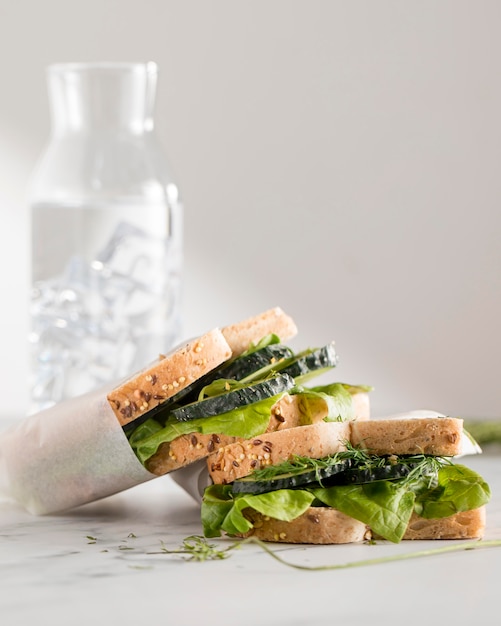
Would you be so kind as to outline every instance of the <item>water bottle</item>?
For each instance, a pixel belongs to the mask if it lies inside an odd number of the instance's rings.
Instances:
[[[155,63],[80,63],[51,65],[46,69],[51,119],[50,140],[35,170],[30,188],[31,234],[31,325],[29,339],[31,355],[31,412],[39,411],[67,398],[82,394],[108,382],[128,376],[171,348],[178,340],[181,329],[182,207],[177,186],[155,134],[154,110],[158,69]]]

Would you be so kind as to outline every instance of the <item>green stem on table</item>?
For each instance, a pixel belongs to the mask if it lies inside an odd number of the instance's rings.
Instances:
[[[248,538],[241,543],[256,543],[273,558],[282,564],[298,569],[312,571],[338,570],[364,566],[374,565],[430,556],[434,556],[447,553],[490,548],[497,547],[501,547],[501,540],[492,540],[484,541],[478,540],[465,543],[443,546],[436,548],[401,554],[378,557],[370,559],[361,560],[338,564],[314,566],[309,566],[291,563],[281,558],[263,542],[254,538]]]
[[[308,571],[316,571],[337,570],[374,565],[425,557],[435,556],[455,552],[501,547],[501,540],[478,540],[452,544],[442,545],[440,547],[394,555],[390,555],[338,564],[310,566],[292,563],[282,558],[264,542],[258,539],[251,537],[233,543],[228,547],[222,550],[216,549],[215,545],[208,542],[205,538],[198,536],[190,536],[184,540],[183,546],[175,550],[168,550],[163,543],[161,553],[168,554],[179,554],[188,555],[190,560],[202,561],[226,559],[230,551],[248,544],[253,544],[257,545],[270,556],[281,564],[297,569]]]

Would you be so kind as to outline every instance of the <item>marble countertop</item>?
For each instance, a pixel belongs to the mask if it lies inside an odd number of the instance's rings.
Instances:
[[[410,625],[444,621],[457,624],[493,623],[493,617],[499,610],[499,573],[501,569],[501,548],[485,548],[341,569],[307,570],[285,566],[254,544],[230,551],[228,558],[203,562],[187,561],[183,555],[165,552],[179,548],[187,536],[201,534],[198,504],[167,475],[121,493],[62,514],[40,517],[31,515],[15,503],[0,499],[0,616],[6,625],[26,624],[86,626],[90,623],[136,624],[160,622],[174,626],[202,624],[250,626],[277,625],[387,624],[396,619]],[[360,544],[344,546],[293,546],[270,544],[276,556],[302,567],[331,566],[461,544],[449,541]],[[501,539],[501,455],[489,453],[464,459],[464,463],[481,473],[491,486],[493,496],[487,510],[487,531],[484,539]],[[233,544],[228,539],[210,540],[221,549]]]

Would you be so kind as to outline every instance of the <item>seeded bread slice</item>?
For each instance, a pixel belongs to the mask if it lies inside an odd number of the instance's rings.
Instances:
[[[219,329],[215,329],[173,351],[134,375],[110,392],[107,397],[109,403],[121,426],[129,423],[172,396],[231,357],[232,352],[222,333]]]
[[[292,318],[285,313],[280,307],[275,307],[256,316],[226,327],[222,328],[222,332],[232,351],[234,357],[238,356],[248,349],[251,344],[259,342],[262,338],[270,334],[276,334],[283,343],[297,335],[297,328],[295,323]]]
[[[242,441],[227,445],[208,457],[208,471],[213,482],[217,484],[228,484],[249,474],[256,469],[269,465],[275,465],[296,455],[320,458],[346,449],[345,443],[349,441],[353,446],[362,448],[373,454],[383,455],[400,454],[429,454],[437,456],[453,456],[461,453],[462,420],[454,418],[436,418],[404,419],[358,420],[342,422],[317,422],[313,424],[284,428],[278,426],[278,430],[269,432],[252,440]],[[281,403],[282,411],[287,405]]]
[[[351,428],[350,440],[353,446],[367,450],[369,453],[378,455],[403,454],[427,454],[437,456],[454,456],[461,453],[462,444],[463,420],[455,418],[433,418],[392,418],[350,422]]]
[[[336,544],[360,542],[371,538],[372,532],[366,525],[335,509],[327,507],[310,507],[305,513],[290,522],[282,521],[265,516],[250,508],[244,509],[244,515],[255,526],[242,537],[252,536],[264,541],[286,543],[323,544]],[[485,506],[473,510],[462,512],[440,519],[425,519],[413,514],[403,538],[405,540],[422,540],[467,539],[482,538],[485,528]]]
[[[255,526],[248,533],[239,536],[247,537],[251,536],[264,541],[273,542],[303,544],[342,544],[360,542],[370,538],[371,532],[365,524],[354,519],[335,509],[326,507],[310,507],[301,516],[289,522],[282,521],[265,516],[250,508],[244,510],[244,515]]]
[[[240,438],[223,435],[194,433],[181,436],[169,443],[162,443],[155,454],[146,462],[146,468],[151,472],[157,475],[163,475],[191,464],[207,457],[216,450],[222,447],[234,443]]]
[[[427,519],[420,517],[413,513],[407,529],[403,539],[414,540],[449,539],[467,539],[480,538],[484,535],[486,520],[486,512],[485,505],[476,509],[468,511],[460,512],[448,517],[439,519]]]
[[[207,460],[209,474],[214,484],[225,484],[230,483],[237,479],[246,476],[256,469],[271,465],[275,465],[291,458],[295,455],[301,455],[313,458],[321,458],[346,449],[345,443],[349,436],[349,422],[326,422],[322,421],[314,424],[270,432],[250,440],[241,441],[223,447],[209,456]]]

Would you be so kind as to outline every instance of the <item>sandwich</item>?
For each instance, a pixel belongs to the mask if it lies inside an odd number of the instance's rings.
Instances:
[[[274,308],[244,321],[208,332],[167,355],[113,389],[108,395],[108,401],[139,461],[150,472],[156,475],[167,474],[202,460],[226,445],[296,426],[340,419],[338,417],[366,419],[369,414],[368,387],[338,383],[306,389],[305,383],[335,367],[338,361],[334,343],[296,353],[285,343],[296,335],[297,329],[292,319],[279,308]]]
[[[485,506],[490,496],[489,486],[476,472],[454,461],[454,457],[462,453],[465,434],[462,419],[446,417],[402,418],[356,420],[317,424],[315,428],[297,427],[267,435],[266,440],[256,439],[227,445],[206,460],[212,483],[204,492],[201,514],[205,537],[216,537],[224,533],[237,537],[252,536],[265,541],[291,543],[336,544],[356,542],[376,538],[396,543],[408,539],[460,539],[482,537],[485,527]]]
[[[254,537],[267,541],[322,544],[351,543],[379,537],[396,543],[404,539],[474,538],[482,536],[485,526],[485,505],[489,499],[489,487],[479,475],[453,459],[461,453],[466,434],[461,419],[445,417],[370,419],[369,386],[338,383],[311,386],[312,379],[335,368],[339,362],[334,343],[296,353],[287,343],[297,335],[296,323],[278,307],[230,326],[215,329],[166,356],[112,390],[107,398],[138,460],[153,475],[164,475],[201,464],[208,478],[201,502],[201,517],[204,536]]]

